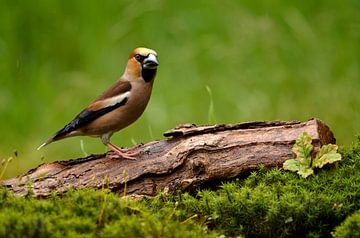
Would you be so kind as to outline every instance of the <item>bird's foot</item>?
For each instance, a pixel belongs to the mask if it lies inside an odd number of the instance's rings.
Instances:
[[[129,151],[135,148],[137,148],[141,145],[139,145],[126,149],[122,149],[110,143],[107,143],[108,147],[113,151],[109,151],[106,156],[112,159],[118,159],[120,158],[132,160],[136,160],[136,157],[133,156],[135,156],[140,154],[141,153],[136,151],[130,152]]]
[[[133,150],[141,147],[142,145],[143,144],[140,144],[133,146],[129,148],[118,148],[120,151],[126,153]]]
[[[121,159],[136,160],[137,158],[135,156],[140,154],[140,152],[137,152],[127,153],[119,151],[116,151],[112,150],[114,151],[110,151],[107,153],[107,157],[111,159]]]

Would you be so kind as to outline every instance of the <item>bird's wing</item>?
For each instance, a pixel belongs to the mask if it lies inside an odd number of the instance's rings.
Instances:
[[[119,79],[121,80],[116,81],[112,86],[101,94],[95,101],[95,102],[113,97],[123,93],[125,93],[131,90],[131,84],[129,80],[122,79],[123,77]]]
[[[69,123],[65,127],[58,131],[52,139],[55,140],[60,139],[83,126],[92,122],[98,118],[126,104],[131,90],[131,85],[129,81],[119,81],[111,87],[106,91],[97,99],[81,112]]]

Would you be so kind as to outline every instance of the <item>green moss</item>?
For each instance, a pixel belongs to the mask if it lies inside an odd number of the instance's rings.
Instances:
[[[360,210],[357,211],[357,212],[349,216],[341,225],[337,227],[335,232],[334,235],[335,238],[351,238],[360,237]]]
[[[246,237],[328,237],[347,217],[360,209],[360,192],[358,188],[360,181],[360,136],[350,149],[341,148],[341,153],[344,159],[334,167],[323,169],[310,178],[305,180],[292,173],[279,169],[268,170],[264,168],[251,174],[248,178],[225,183],[216,191],[203,190],[194,195],[180,192],[172,195],[160,194],[153,198],[145,198],[139,201],[121,198],[111,192],[104,190],[99,191],[91,190],[69,191],[62,198],[55,195],[45,200],[15,197],[4,188],[0,189],[0,237],[215,237],[223,235],[232,237],[242,235]],[[359,226],[359,211],[336,229],[335,235],[340,238],[344,234],[353,234],[353,229]]]
[[[5,189],[1,189],[0,196],[0,237],[109,237],[188,237],[215,236],[215,232],[207,232],[205,227],[193,221],[182,222],[168,214],[163,210],[156,211],[147,206],[145,202],[136,202],[129,199],[123,199],[107,191],[96,191],[92,190],[70,191],[62,198],[54,196],[46,200],[38,200],[30,198],[21,198],[15,197],[9,193]]]

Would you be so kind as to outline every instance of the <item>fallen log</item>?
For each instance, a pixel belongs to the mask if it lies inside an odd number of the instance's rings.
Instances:
[[[152,142],[142,145],[135,150],[141,152],[136,161],[106,158],[106,154],[94,155],[79,159],[42,164],[26,173],[15,178],[0,182],[16,194],[23,196],[29,193],[36,197],[45,197],[54,192],[63,193],[72,188],[78,189],[85,188],[102,188],[104,185],[114,192],[121,194],[154,195],[158,192],[165,189],[169,191],[192,189],[215,182],[227,180],[241,176],[264,165],[268,167],[281,167],[284,161],[293,157],[291,149],[297,137],[305,130],[313,139],[313,144],[315,153],[324,144],[335,143],[335,139],[329,127],[317,119],[311,119],[305,122],[293,121],[269,121],[203,126],[197,126],[193,124],[181,125],[163,134],[171,138]]]

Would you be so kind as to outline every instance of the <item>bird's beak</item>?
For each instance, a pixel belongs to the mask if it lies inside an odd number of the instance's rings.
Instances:
[[[158,68],[156,67],[160,64],[159,63],[157,59],[156,55],[150,53],[144,60],[142,64],[143,66],[143,68],[148,69],[153,69]]]

